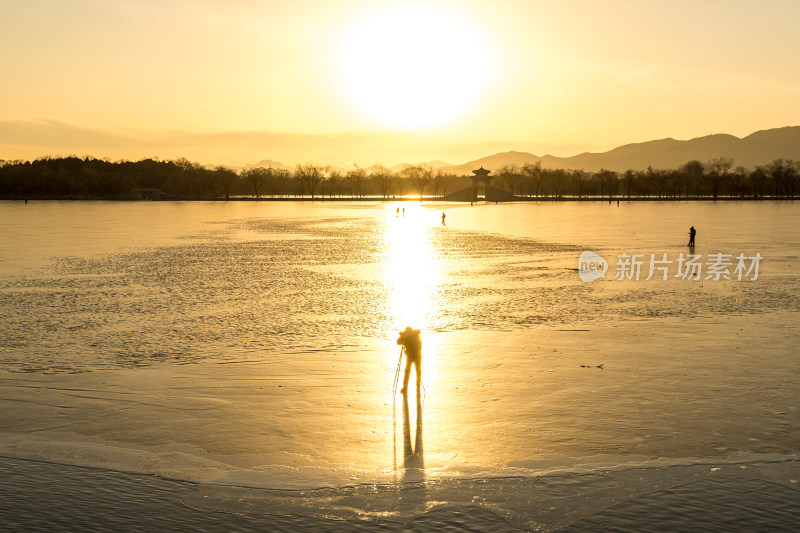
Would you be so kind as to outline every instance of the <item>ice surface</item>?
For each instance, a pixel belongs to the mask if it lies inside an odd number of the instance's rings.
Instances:
[[[800,363],[793,352],[798,340],[800,211],[794,204],[741,202],[640,204],[546,203],[468,206],[406,204],[406,217],[397,217],[391,204],[234,203],[111,203],[3,204],[0,275],[0,454],[185,479],[210,485],[204,501],[221,501],[215,490],[312,490],[328,487],[337,491],[309,504],[336,514],[412,516],[421,509],[468,503],[466,494],[481,494],[490,507],[516,493],[539,497],[542,482],[553,495],[568,486],[581,498],[607,490],[609,506],[626,494],[609,471],[649,468],[672,470],[683,466],[794,461],[800,440]],[[584,284],[576,271],[579,253],[592,249],[613,263],[620,253],[685,254],[684,233],[690,224],[698,228],[696,253],[762,254],[759,280],[601,280]],[[401,397],[390,394],[399,352],[394,337],[408,324],[423,330],[423,401],[411,394],[406,422]],[[407,457],[405,440],[422,443],[421,452]],[[396,490],[408,496],[408,506],[391,507]],[[443,209],[448,213],[446,227],[438,220]]]

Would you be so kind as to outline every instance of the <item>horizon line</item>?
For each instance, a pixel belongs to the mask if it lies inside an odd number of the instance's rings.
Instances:
[[[337,141],[359,142],[377,137],[401,139],[416,136],[427,137],[438,137],[428,132],[413,133],[372,130],[334,133],[285,133],[262,130],[235,130],[194,133],[172,129],[161,133],[145,133],[140,136],[71,124],[49,119],[35,120],[0,120],[0,147],[7,152],[9,148],[27,146],[27,151],[34,151],[37,144],[52,142],[59,132],[71,139],[76,137],[88,145],[99,143],[99,147],[75,148],[41,147],[38,156],[0,157],[4,161],[31,161],[48,158],[73,157],[120,161],[140,161],[148,159],[167,160],[186,159],[204,166],[218,166],[230,168],[253,168],[259,163],[216,163],[202,162],[196,157],[177,155],[176,148],[183,147],[185,152],[195,151],[210,143],[223,141],[230,149],[248,147],[261,150],[262,145],[296,143],[295,151],[305,145]],[[758,129],[741,137],[726,132],[714,133],[683,139],[669,136],[622,143],[600,151],[589,149],[572,151],[570,155],[556,155],[545,148],[543,156],[519,147],[537,141],[499,141],[491,140],[450,144],[450,148],[473,151],[482,150],[484,154],[459,163],[452,163],[443,156],[411,163],[407,160],[391,164],[376,161],[370,165],[358,165],[351,160],[344,164],[326,163],[322,165],[337,168],[366,168],[377,165],[393,168],[398,166],[440,163],[437,167],[458,167],[497,155],[515,153],[526,154],[541,159],[549,158],[566,159],[586,155],[602,155],[620,148],[662,141],[688,142],[699,139],[722,136],[743,140],[760,132],[798,128],[798,124]],[[321,157],[298,158],[292,163],[285,163],[276,157],[262,157],[259,161],[269,160],[282,167],[293,168],[300,164],[311,162],[317,164]],[[138,151],[139,155],[129,156],[95,155],[100,151]],[[162,153],[144,155],[144,151],[157,151],[160,145]],[[176,152],[166,156],[163,151]]]

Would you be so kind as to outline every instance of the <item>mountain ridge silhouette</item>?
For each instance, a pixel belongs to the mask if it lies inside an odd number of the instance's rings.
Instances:
[[[442,167],[442,171],[458,174],[471,174],[472,170],[482,167],[497,172],[502,166],[510,164],[520,165],[539,162],[545,168],[561,168],[571,170],[597,171],[603,168],[620,172],[630,169],[643,171],[649,166],[660,169],[672,169],[694,159],[704,162],[710,159],[721,157],[732,157],[736,166],[743,166],[749,169],[768,164],[778,158],[800,160],[800,126],[789,126],[775,129],[760,130],[742,138],[727,134],[713,134],[684,141],[669,138],[626,144],[604,152],[587,152],[567,157],[548,155],[538,156],[532,153],[517,151],[502,152],[457,165]]]

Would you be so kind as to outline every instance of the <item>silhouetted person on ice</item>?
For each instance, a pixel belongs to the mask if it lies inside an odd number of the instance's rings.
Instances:
[[[441,216],[441,221],[443,225],[445,224],[446,214],[443,212]]]
[[[415,367],[416,373],[416,384],[417,394],[419,394],[421,382],[421,346],[422,344],[420,336],[421,331],[413,329],[409,326],[404,331],[400,332],[396,343],[404,347],[406,358],[406,363],[403,386],[400,392],[404,395],[407,393],[407,389],[412,363]]]
[[[696,231],[693,225],[691,227],[689,231],[689,235],[690,237],[688,245],[690,247],[694,247],[695,245],[695,241]]]

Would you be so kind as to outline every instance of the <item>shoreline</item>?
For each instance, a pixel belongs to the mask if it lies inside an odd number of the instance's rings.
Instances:
[[[132,199],[126,198],[92,197],[81,198],[69,197],[0,197],[0,201],[9,202],[110,202],[131,203],[152,202],[167,203],[190,202],[311,202],[373,202],[377,203],[408,202],[464,204],[473,203],[467,200],[455,200],[442,197],[409,197],[394,197],[390,198],[378,197],[295,197],[267,197],[199,198]],[[510,200],[506,199],[490,200],[479,198],[473,202],[479,204],[584,202],[610,203],[615,202],[625,203],[646,202],[683,203],[694,202],[793,202],[799,198],[774,197],[713,197],[697,196],[680,198],[670,197],[615,197],[611,198],[581,197],[516,197]]]

